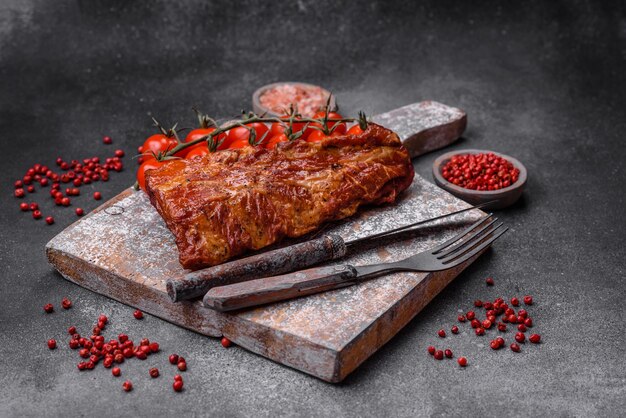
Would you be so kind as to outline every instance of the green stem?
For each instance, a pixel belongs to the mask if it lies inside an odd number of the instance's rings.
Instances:
[[[172,156],[180,151],[195,145],[204,141],[212,141],[221,134],[226,132],[236,127],[240,127],[242,124],[247,125],[253,123],[280,123],[285,124],[286,121],[280,118],[274,117],[266,118],[255,116],[243,121],[238,121],[230,123],[226,126],[217,128],[217,129],[209,134],[192,141],[184,143],[180,143],[175,147],[164,154],[163,157],[167,157]],[[353,122],[357,120],[353,118],[330,119],[318,119],[299,117],[295,122],[313,123],[320,124],[326,122]]]

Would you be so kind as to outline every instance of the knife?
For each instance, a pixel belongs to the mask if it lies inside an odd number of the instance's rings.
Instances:
[[[492,201],[463,209],[364,237],[345,241],[337,234],[328,234],[308,241],[261,253],[208,268],[188,273],[183,278],[169,279],[166,284],[168,294],[173,302],[203,296],[213,287],[228,285],[250,280],[292,272],[324,262],[338,259],[344,256],[349,248],[355,245],[400,233],[434,221],[483,207],[494,202]]]

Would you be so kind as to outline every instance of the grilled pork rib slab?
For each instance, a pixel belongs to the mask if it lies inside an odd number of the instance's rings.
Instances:
[[[362,134],[341,136],[311,143],[300,140],[280,144],[273,150],[255,147],[221,151],[190,160],[174,160],[159,168],[146,172],[146,191],[151,201],[175,237],[181,265],[188,269],[197,269],[219,264],[250,250],[260,249],[287,237],[298,237],[315,230],[328,221],[343,219],[354,214],[361,205],[392,203],[402,191],[410,185],[414,176],[414,170],[408,153],[395,133],[371,122]]]

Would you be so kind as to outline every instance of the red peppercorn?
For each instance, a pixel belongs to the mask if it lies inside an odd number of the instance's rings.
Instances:
[[[177,365],[177,368],[181,371],[185,371],[187,370],[187,366],[186,362],[182,361],[179,361]]]
[[[505,344],[505,342],[503,338],[502,337],[498,337],[494,340],[496,340],[500,346],[501,347],[503,347]]]
[[[76,334],[77,329],[76,328],[75,326],[70,326],[68,329],[68,334],[72,335]]]
[[[500,332],[506,332],[507,326],[506,328],[506,324],[500,322],[497,327]]]
[[[458,315],[457,319],[458,319],[459,322],[464,322],[466,321],[466,317],[463,315]]]
[[[492,322],[488,319],[484,320],[483,319],[482,324],[483,328],[488,329],[490,329],[492,325]]]
[[[475,319],[473,319],[470,324],[472,328],[479,328],[481,326],[481,322],[479,320]]]
[[[438,332],[438,336],[442,338],[446,337],[446,335],[445,330],[441,329]]]
[[[494,281],[493,278],[489,277],[486,279],[486,283],[488,286],[492,286],[494,285]]]
[[[524,321],[524,325],[527,327],[532,327],[533,325],[533,323],[532,318],[526,318]]]
[[[456,325],[451,328],[451,332],[454,334],[458,334],[459,330],[459,329]]]
[[[131,382],[129,381],[125,381],[122,386],[124,391],[128,392],[132,390],[133,388],[133,386]]]
[[[430,355],[434,355],[436,350],[437,349],[433,346],[429,346],[427,349],[427,350]]]
[[[528,305],[532,305],[533,304],[533,300],[532,296],[524,296],[523,301],[524,299],[524,304]]]
[[[481,307],[483,306],[483,302],[480,300],[475,300],[474,302],[474,306],[477,307]]]
[[[25,192],[23,188],[17,188],[19,189],[15,189],[14,194],[15,197],[18,198],[23,198],[25,196]]]
[[[523,343],[525,340],[525,334],[521,332],[517,332],[515,336],[515,340],[519,343]]]
[[[519,332],[526,332],[527,330],[526,326],[523,324],[519,324],[518,327],[517,326]]]
[[[32,213],[33,218],[36,219],[40,219],[42,216],[42,214],[40,210],[34,210]]]
[[[490,347],[494,350],[498,350],[500,347],[500,345],[498,341],[494,340],[493,339],[490,343]]]
[[[84,358],[88,358],[90,354],[89,353],[89,349],[85,348],[83,348],[79,350],[79,356]]]
[[[515,324],[517,322],[517,318],[514,314],[507,316],[507,321],[512,324]]]
[[[179,359],[179,356],[176,354],[171,354],[169,357],[169,362],[172,364],[177,364]]]
[[[475,329],[475,333],[477,336],[481,336],[485,334],[485,332],[484,328],[480,327]]]
[[[459,357],[457,361],[460,367],[466,367],[468,362],[467,361],[466,357]]]
[[[519,306],[519,299],[515,297],[512,297],[510,301],[512,306],[517,306],[515,307]]]
[[[94,192],[93,196],[95,200],[101,200],[102,196],[100,192]]]
[[[527,318],[528,314],[526,310],[522,309],[518,311],[518,316],[524,318],[524,319]]]
[[[47,343],[49,349],[55,349],[57,345],[56,340],[54,339],[49,339]]]
[[[115,354],[114,358],[115,362],[119,364],[124,362],[125,358],[123,355],[124,354]]]
[[[44,306],[43,308],[46,313],[52,313],[54,310],[53,305],[49,303],[45,305]]]
[[[149,373],[152,378],[156,378],[159,377],[160,374],[158,368],[151,368],[149,371]]]
[[[79,343],[78,340],[73,339],[69,341],[69,347],[72,349],[77,349],[79,347]]]
[[[183,381],[183,377],[180,375],[178,374],[174,376],[174,380],[177,381]]]
[[[450,349],[446,349],[444,352],[444,353],[447,358],[451,358],[453,357],[453,353]]]
[[[184,384],[182,380],[175,380],[173,384],[173,387],[174,391],[178,392],[182,391],[183,387]]]
[[[492,310],[494,308],[494,304],[490,302],[484,302],[483,305],[484,308],[488,310]]]
[[[520,346],[516,343],[512,343],[510,346],[510,349],[514,352],[520,352],[521,350]]]
[[[30,210],[29,204],[25,202],[21,202],[23,203],[20,203],[20,210],[25,212]]]
[[[473,311],[468,311],[466,315],[467,319],[471,321],[472,320],[475,318],[475,312]]]
[[[149,346],[152,353],[156,353],[159,352],[160,348],[158,343],[156,342],[151,342]]]
[[[128,335],[124,334],[119,334],[118,336],[118,340],[120,343],[124,343],[129,340],[127,339],[129,338]]]
[[[541,338],[539,334],[531,334],[529,337],[529,341],[532,343],[537,344],[540,342]]]
[[[123,150],[119,149],[114,152],[115,157],[121,158],[124,157],[125,154]]]
[[[134,318],[139,320],[143,318],[143,312],[139,310],[135,310],[133,314]]]
[[[106,144],[112,144],[112,138],[108,136],[104,136],[103,139],[103,143]]]
[[[79,216],[83,216],[84,214],[84,210],[81,208],[76,208],[75,211],[76,215]]]
[[[444,358],[444,354],[442,350],[437,350],[434,355],[434,358],[438,360],[442,360]]]
[[[54,223],[54,218],[51,216],[49,216],[45,218],[45,222],[49,225],[55,224]]]
[[[72,302],[67,298],[63,298],[61,303],[64,310],[65,309],[70,309],[72,306]]]
[[[221,341],[221,345],[225,348],[229,348],[232,344],[232,343],[228,338],[224,337],[222,337]]]

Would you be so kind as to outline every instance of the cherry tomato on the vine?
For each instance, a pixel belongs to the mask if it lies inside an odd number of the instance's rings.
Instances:
[[[347,130],[346,124],[342,122],[331,122],[330,120],[327,124],[329,129],[333,128],[336,124],[340,123],[338,127],[334,129],[333,133],[337,132],[340,134],[345,134]],[[343,117],[342,115],[336,112],[328,112],[328,119],[342,119]],[[313,119],[323,119],[325,115],[325,111],[319,111],[314,114]],[[313,132],[312,128],[307,129],[308,132],[305,131],[305,136],[307,137]],[[316,126],[321,127],[321,124],[313,124]]]
[[[252,146],[249,142],[248,138],[238,138],[229,143],[228,148],[231,149],[238,149],[243,148],[248,146]]]
[[[177,145],[177,140],[173,137],[169,137],[164,134],[160,133],[151,136],[147,138],[142,146],[144,156],[144,160],[147,156],[149,158],[152,154],[157,155],[160,153],[164,153],[172,149]]]
[[[150,170],[158,168],[162,166],[168,162],[166,161],[159,161],[154,158],[150,158],[141,164],[137,172],[137,180],[139,185],[141,189],[145,191],[145,173]]]
[[[201,128],[195,129],[189,132],[186,137],[184,141],[186,143],[194,141],[208,135],[216,129],[214,126],[210,128]],[[206,142],[204,141],[197,144],[181,151],[181,152],[176,154],[175,156],[186,157],[190,151],[197,147],[201,147],[208,148]],[[222,140],[222,143],[216,149],[219,150],[227,149],[226,138],[226,134],[220,134],[214,138],[214,141],[218,141]]]
[[[203,143],[194,146],[190,148],[185,157],[185,159],[191,159],[197,157],[206,155],[210,153],[207,144]]]
[[[306,139],[307,142],[318,142],[331,137],[337,137],[342,135],[344,134],[336,131],[334,131],[329,135],[327,135],[323,132],[321,130],[315,129]]]
[[[239,126],[229,130],[227,138],[228,148],[234,148],[230,145],[237,141],[249,141],[250,136],[250,132],[248,128]],[[256,141],[259,141],[270,129],[263,123],[251,123],[245,125],[248,126],[255,130],[256,136]],[[242,148],[240,146],[236,148]]]
[[[266,149],[274,149],[279,144],[277,143],[285,142],[289,142],[289,140],[285,134],[284,133],[280,133],[271,137],[268,141],[264,144]]]
[[[363,130],[358,123],[357,123],[348,130],[347,133],[349,135],[358,135],[363,133],[364,132]]]

